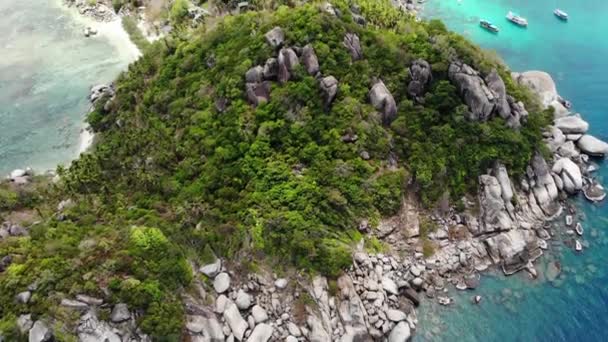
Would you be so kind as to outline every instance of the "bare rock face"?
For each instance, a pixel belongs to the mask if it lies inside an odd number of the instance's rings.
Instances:
[[[245,78],[247,83],[259,83],[263,81],[264,79],[264,68],[261,66],[257,66],[250,68],[246,73]]]
[[[274,80],[277,78],[278,74],[278,62],[276,58],[269,58],[265,63],[265,64],[263,68],[263,78],[266,80]]]
[[[320,85],[326,105],[330,105],[334,99],[337,94],[338,88],[338,82],[336,78],[332,76],[325,76],[320,81]]]
[[[363,58],[359,37],[356,34],[352,33],[347,33],[344,38],[343,43],[343,44],[349,51],[351,55],[353,61],[356,61]]]
[[[418,59],[413,62],[409,69],[409,72],[411,79],[407,90],[409,95],[413,98],[420,102],[422,98],[426,92],[427,88],[430,83],[432,79],[432,75],[431,68],[430,64],[426,61],[422,59]]]
[[[545,109],[551,106],[555,108],[555,116],[560,117],[566,115],[568,111],[560,102],[555,83],[548,73],[541,71],[528,71],[521,73],[513,73],[512,76],[513,80],[519,84],[527,87],[538,96]]]
[[[494,110],[497,95],[489,88],[476,70],[466,64],[460,63],[453,63],[449,66],[448,77],[457,88],[466,105],[468,106],[470,111],[469,115],[469,119],[476,121],[487,121],[490,117]]]
[[[529,262],[538,258],[542,253],[539,247],[538,238],[533,230],[516,229],[496,235],[485,240],[488,252],[493,261],[498,264],[502,264],[503,272],[508,275],[512,274],[524,268]]]
[[[475,235],[480,235],[485,233],[489,233],[507,230],[513,228],[514,224],[508,212],[503,199],[502,188],[497,178],[489,175],[483,175],[479,178],[482,191],[480,196],[482,225],[480,226],[480,230],[472,233]]]
[[[250,104],[257,106],[268,101],[270,98],[270,93],[271,87],[270,82],[266,81],[260,83],[247,83],[246,88],[247,98]]]
[[[583,152],[589,155],[593,156],[602,157],[608,154],[608,143],[604,142],[593,136],[585,134],[577,141],[577,145],[581,150]]]
[[[289,48],[284,48],[280,50],[278,58],[278,81],[281,83],[286,83],[291,77],[291,73],[294,68],[299,64],[299,61],[297,55],[293,49]]]
[[[560,158],[553,166],[552,171],[556,174],[560,175],[563,183],[563,187],[565,191],[573,195],[583,189],[583,180],[580,168],[573,161],[568,158]]]
[[[589,128],[589,124],[585,121],[578,115],[570,115],[572,116],[567,116],[556,119],[554,125],[559,129],[565,134],[585,134]]]
[[[320,72],[318,59],[312,46],[312,45],[308,44],[302,49],[301,60],[306,70],[309,75],[314,76]]]
[[[506,93],[505,83],[496,70],[492,70],[484,79],[476,70],[466,64],[458,62],[450,63],[448,74],[450,80],[457,88],[461,97],[469,109],[468,118],[475,121],[486,121],[496,115],[501,117],[506,120],[508,127],[516,129],[520,127],[522,122],[526,120],[528,115],[523,103],[514,99]]]
[[[397,107],[394,99],[392,95],[386,87],[382,81],[377,81],[370,90],[369,95],[372,106],[382,113],[382,120],[384,124],[390,124],[396,117],[397,111]]]
[[[552,216],[559,212],[560,207],[556,200],[558,197],[558,189],[552,176],[549,168],[545,160],[539,152],[536,152],[532,158],[530,166],[527,171],[528,175],[528,181],[536,202],[547,216]]]
[[[265,34],[265,37],[269,45],[270,45],[275,48],[278,48],[282,46],[284,42],[285,36],[283,30],[279,27],[274,27],[274,28]]]

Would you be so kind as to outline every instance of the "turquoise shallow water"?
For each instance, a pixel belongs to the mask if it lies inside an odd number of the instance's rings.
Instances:
[[[545,254],[538,268],[541,273],[540,279],[532,280],[526,273],[506,278],[498,274],[490,274],[483,278],[479,289],[474,292],[451,293],[457,302],[447,309],[427,302],[420,311],[420,328],[416,341],[607,341],[608,305],[608,206],[604,203],[594,206],[579,197],[575,201],[585,221],[585,252],[577,255],[558,238],[551,245],[551,252]],[[606,140],[608,136],[608,123],[605,118],[608,113],[608,41],[605,35],[608,31],[608,21],[604,19],[608,11],[608,0],[461,0],[428,0],[423,16],[443,19],[449,28],[468,37],[485,48],[496,50],[514,71],[538,69],[551,73],[556,81],[560,94],[573,102],[575,111],[580,112],[591,125],[591,133]],[[511,24],[504,18],[508,10],[512,10],[529,19],[530,25],[526,30]],[[555,282],[548,281],[545,276],[546,264],[558,260],[564,270]],[[480,18],[489,20],[500,26],[501,32],[495,35],[480,29],[478,23]],[[553,17],[552,11],[557,5],[568,12],[572,18],[566,24]],[[599,160],[601,167],[597,178],[608,180],[608,167]],[[477,294],[483,295],[482,303],[478,305],[471,304],[471,297]]]
[[[0,91],[0,176],[12,169],[30,166],[38,170],[54,169],[57,164],[73,159],[79,153],[79,136],[88,106],[87,97],[90,86],[99,83],[112,81],[128,63],[104,37],[85,39],[82,34],[83,24],[77,23],[67,10],[59,6],[59,0],[23,0],[15,1],[1,0],[0,5]]]

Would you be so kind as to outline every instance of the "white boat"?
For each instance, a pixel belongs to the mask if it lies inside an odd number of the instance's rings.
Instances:
[[[576,224],[575,229],[576,233],[580,236],[584,235],[583,234],[583,228],[580,222]]]
[[[523,27],[527,27],[528,26],[528,22],[527,19],[524,18],[511,11],[509,11],[506,16],[507,20],[508,20],[519,26]]]
[[[553,13],[554,13],[555,16],[562,20],[567,21],[569,17],[568,13],[558,8],[559,9],[555,9]]]

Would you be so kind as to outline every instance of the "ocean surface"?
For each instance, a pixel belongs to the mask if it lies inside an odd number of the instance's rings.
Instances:
[[[583,253],[575,253],[568,243],[572,238],[563,235],[551,241],[550,252],[545,254],[537,268],[540,274],[538,279],[531,279],[527,272],[506,278],[500,274],[489,274],[483,277],[480,288],[474,291],[451,291],[449,295],[455,299],[455,304],[448,308],[426,302],[419,312],[420,327],[415,341],[608,341],[608,208],[606,202],[594,206],[581,197],[574,199],[585,228]],[[464,35],[485,48],[497,51],[514,72],[537,69],[549,72],[555,79],[560,94],[574,103],[573,110],[580,113],[591,125],[590,133],[608,141],[608,40],[605,35],[608,31],[608,0],[427,0],[423,16],[429,18],[440,18],[453,30]],[[529,28],[523,29],[506,22],[505,16],[510,9],[529,19]],[[496,35],[479,28],[479,19],[491,20],[502,30]],[[569,22],[561,22],[551,13],[557,6],[571,14]],[[547,272],[548,264],[559,262],[563,271],[556,278]],[[597,176],[599,180],[608,180],[608,167],[601,161],[595,161],[601,166]],[[473,295],[484,297],[479,305],[471,304]],[[564,225],[560,219],[555,225]]]
[[[87,98],[91,85],[112,81],[132,60],[119,51],[117,46],[101,35],[87,39],[83,36],[84,20],[77,20],[73,12],[61,7],[60,0],[0,0],[0,176],[4,177],[10,170],[29,166],[39,171],[55,168],[58,163],[66,163],[78,156],[81,146],[81,131],[84,126],[84,118],[89,107]]]

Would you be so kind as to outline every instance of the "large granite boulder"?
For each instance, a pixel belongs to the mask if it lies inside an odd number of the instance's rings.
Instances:
[[[269,81],[265,81],[260,83],[246,83],[246,91],[247,99],[249,103],[255,106],[268,102],[270,98],[271,85]]]
[[[127,304],[123,303],[119,303],[114,306],[110,316],[110,320],[115,323],[119,323],[122,322],[129,320],[131,317]]]
[[[402,321],[397,324],[391,331],[388,338],[388,342],[406,342],[410,339],[411,335],[410,327],[408,323]]]
[[[47,342],[53,340],[53,334],[51,330],[45,322],[38,320],[33,325],[29,332],[28,341],[31,342]]]
[[[556,119],[554,123],[555,127],[559,129],[565,134],[582,134],[586,133],[590,125],[585,121],[578,115],[570,115],[572,116],[567,116]]]
[[[263,68],[263,78],[266,80],[275,80],[278,76],[278,62],[276,58],[270,58],[268,59],[267,59]]]
[[[583,186],[583,180],[581,172],[579,167],[573,161],[568,158],[561,158],[552,166],[552,171],[560,176],[562,180],[564,190],[571,194],[573,194],[581,190]]]
[[[312,45],[308,44],[302,49],[301,58],[302,63],[306,70],[309,75],[314,76],[320,72],[318,59],[312,46]]]
[[[523,101],[517,101],[511,96],[507,95],[507,100],[509,105],[511,109],[511,112],[509,116],[505,118],[507,122],[508,127],[515,128],[519,128],[522,123],[526,121],[529,115],[528,111],[526,110]]]
[[[531,89],[533,93],[537,95],[545,109],[551,106],[555,108],[555,117],[560,117],[568,114],[568,110],[560,103],[555,83],[552,78],[548,73],[541,71],[528,71],[521,73],[512,73],[512,77],[518,84],[526,86]]]
[[[485,78],[486,85],[493,93],[495,97],[494,101],[495,105],[494,111],[501,117],[505,119],[509,118],[511,114],[511,109],[509,104],[507,100],[507,96],[506,89],[504,82],[498,73],[494,68]]]
[[[390,124],[396,117],[397,111],[397,107],[394,99],[392,95],[381,80],[378,80],[372,87],[369,93],[369,95],[372,106],[382,113],[382,120],[384,124]]]
[[[299,64],[299,60],[294,50],[290,48],[282,48],[279,53],[278,60],[278,80],[280,83],[284,83],[288,81],[291,77],[291,73],[295,67]]]
[[[484,241],[489,255],[496,264],[502,264],[505,274],[513,274],[524,267],[528,261],[534,260],[543,253],[538,246],[538,238],[533,230],[514,229],[488,238]]]
[[[409,69],[409,73],[411,80],[408,85],[407,91],[410,96],[416,100],[420,102],[422,98],[426,92],[427,88],[430,83],[432,79],[432,75],[431,68],[430,64],[426,61],[422,59],[416,59],[412,64]]]
[[[479,235],[483,234],[508,230],[514,227],[514,223],[508,211],[503,198],[503,191],[500,183],[496,177],[489,175],[481,175],[479,178],[481,188],[480,197],[480,211],[481,225],[478,226],[479,231],[471,231],[475,235]],[[508,204],[511,204],[509,199]]]
[[[461,97],[469,109],[468,118],[475,121],[485,121],[489,119],[494,111],[496,102],[498,98],[496,94],[489,88],[476,70],[466,64],[455,62],[450,64],[448,71],[448,76],[451,82],[455,85],[459,92]]]
[[[283,30],[279,27],[275,27],[264,35],[267,41],[272,47],[277,48],[282,46],[284,42],[285,36]]]
[[[325,104],[327,106],[331,104],[337,94],[338,88],[338,80],[333,76],[326,76],[319,81],[321,90],[323,91],[323,95]]]
[[[263,324],[258,324],[253,330],[251,334],[247,340],[247,342],[265,342],[269,341],[271,337],[274,330],[270,325],[262,323]]]
[[[589,155],[594,156],[602,157],[608,153],[608,143],[605,142],[591,135],[585,134],[577,141],[577,145],[581,150],[583,152]]]
[[[242,341],[244,337],[245,331],[249,328],[248,324],[242,317],[237,306],[233,303],[229,303],[224,311],[223,316],[226,322],[230,328],[233,334],[237,340]]]
[[[246,72],[245,77],[247,83],[259,83],[263,81],[264,79],[264,67],[260,66],[256,66],[251,68]]]
[[[529,180],[528,181],[537,203],[546,215],[550,217],[558,213],[561,207],[556,203],[559,193],[556,185],[549,168],[545,160],[539,152],[535,152],[533,156],[527,172]]]
[[[347,33],[344,37],[343,41],[343,45],[348,49],[353,61],[360,60],[363,56],[359,38],[357,34],[351,33]]]

